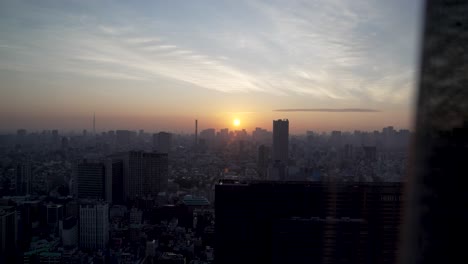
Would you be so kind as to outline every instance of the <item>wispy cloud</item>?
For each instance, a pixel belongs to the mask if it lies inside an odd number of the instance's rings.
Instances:
[[[369,113],[382,112],[379,110],[375,109],[355,108],[341,108],[337,109],[329,108],[305,108],[303,109],[300,108],[296,109],[277,109],[272,111],[279,112],[338,112],[359,113]]]
[[[46,11],[47,16],[31,7],[31,11],[23,16],[54,26],[49,27],[33,26],[27,30],[30,36],[38,37],[34,41],[35,59],[31,60],[28,52],[18,49],[5,64],[26,65],[17,62],[19,56],[45,71],[67,72],[99,78],[157,82],[161,77],[191,86],[229,93],[238,92],[242,93],[259,92],[267,94],[305,97],[326,103],[336,101],[342,106],[358,103],[408,104],[414,81],[412,60],[407,58],[414,53],[416,25],[402,27],[398,20],[407,21],[399,17],[393,19],[392,15],[404,15],[408,13],[388,9],[383,3],[374,2],[337,0],[305,1],[257,1],[239,2],[237,10],[219,9],[219,16],[189,17],[195,14],[190,11],[186,15],[180,7],[181,17],[175,19],[161,13],[154,17],[145,12],[146,7],[131,11],[118,9],[118,5],[110,7],[116,17],[100,17],[98,13],[81,13],[75,10],[56,8],[39,8]],[[10,35],[0,45],[0,53],[12,54],[13,47],[29,42],[24,36]],[[141,15],[142,19],[136,18],[135,13]],[[22,11],[29,6],[20,6]],[[203,4],[196,8],[204,9]]]

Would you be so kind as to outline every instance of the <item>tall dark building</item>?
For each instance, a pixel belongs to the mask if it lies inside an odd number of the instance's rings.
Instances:
[[[288,165],[289,154],[289,122],[287,119],[281,120],[273,120],[273,153],[272,157],[273,161],[280,160],[284,165]]]
[[[210,128],[201,131],[199,136],[201,141],[202,139],[205,143],[207,148],[210,149],[214,146],[215,141],[215,137],[216,133],[214,128]]]
[[[130,151],[127,155],[124,162],[124,188],[126,199],[132,200],[138,197],[151,196],[156,197],[159,192],[163,191],[167,188],[168,178],[168,154],[160,153],[154,153],[139,151]]]
[[[258,174],[259,174],[262,179],[265,179],[267,175],[268,163],[270,159],[270,148],[264,145],[260,145],[258,148],[257,165]]]
[[[124,158],[118,156],[112,156],[104,160],[92,161],[87,161],[85,160],[78,164],[76,169],[78,190],[77,192],[78,198],[95,199],[103,200],[117,204],[122,204],[124,201]]]
[[[16,248],[17,238],[17,214],[15,208],[12,206],[0,206],[0,263],[14,263],[14,256]]]
[[[101,162],[89,162],[85,160],[78,164],[76,173],[77,178],[78,192],[77,194],[78,198],[101,199],[106,199],[106,171],[105,164]]]
[[[402,185],[398,183],[363,183],[359,184],[294,182],[255,182],[244,184],[221,181],[215,188],[216,238],[215,257],[216,263],[395,263],[400,216]]]
[[[153,134],[153,149],[160,153],[169,153],[171,149],[172,145],[172,134],[167,132],[160,132],[156,134]]]
[[[32,183],[31,185],[32,179],[32,170],[31,163],[27,162],[26,163],[22,163],[17,165],[16,170],[16,195],[26,195],[31,194],[32,190],[31,189]]]
[[[112,171],[112,181],[111,185],[112,191],[111,189],[112,195],[111,193],[112,200],[111,200],[113,204],[123,204],[125,200],[124,193],[124,161],[122,160],[116,159],[111,161]]]
[[[47,204],[46,207],[46,221],[48,226],[57,234],[59,233],[59,222],[63,220],[64,210],[64,209],[63,205],[53,204]]]
[[[80,211],[79,231],[80,235],[80,247],[87,249],[104,249],[108,246],[109,238],[109,205],[105,203],[96,202],[94,203],[81,204],[79,209]]]

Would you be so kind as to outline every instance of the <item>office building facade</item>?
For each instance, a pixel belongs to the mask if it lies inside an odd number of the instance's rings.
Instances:
[[[280,120],[273,120],[273,149],[272,160],[275,161],[279,160],[285,165],[287,166],[289,157],[289,121],[286,119]]]
[[[107,203],[97,203],[80,204],[80,220],[79,224],[80,234],[80,247],[87,249],[104,249],[107,247],[109,240],[109,207]]]
[[[162,153],[155,153],[139,151],[131,151],[126,156],[124,164],[124,186],[126,199],[134,200],[135,199],[149,196],[156,197],[159,192],[166,190],[168,181],[168,154]]]
[[[217,263],[279,263],[280,259],[284,263],[395,263],[401,214],[400,210],[402,201],[402,183],[327,183],[260,181],[245,184],[222,182],[217,185],[215,190],[216,200],[215,204],[216,222],[216,243],[215,254]]]

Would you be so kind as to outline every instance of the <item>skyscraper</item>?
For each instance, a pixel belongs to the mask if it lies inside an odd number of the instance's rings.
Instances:
[[[114,204],[123,204],[125,199],[124,192],[124,163],[122,159],[112,159],[112,161],[110,161],[111,165],[111,180],[110,184],[111,188],[111,199],[107,201],[110,202],[110,201]],[[107,181],[106,185],[109,184]]]
[[[257,163],[257,167],[259,174],[262,179],[265,179],[266,177],[269,159],[270,152],[270,148],[264,145],[260,145],[258,148]]]
[[[77,165],[77,178],[78,192],[77,194],[78,198],[101,199],[106,199],[105,185],[106,187],[106,171],[105,164],[100,162],[90,162],[85,160]]]
[[[248,184],[237,183],[229,180],[218,183],[215,190],[216,201],[215,206],[216,220],[215,224],[216,236],[215,258],[216,263],[374,263],[395,263],[397,250],[399,229],[401,223],[402,183],[319,183],[303,182],[253,181]]]
[[[31,163],[27,162],[26,163],[18,164],[16,170],[16,195],[26,195],[30,194],[32,190],[31,191],[32,172]]]
[[[80,247],[87,249],[104,249],[107,247],[109,239],[109,221],[108,217],[109,213],[109,208],[107,203],[98,203],[94,203],[84,204],[80,205]]]
[[[281,161],[284,165],[288,165],[289,153],[289,121],[286,119],[281,120],[279,119],[273,121],[273,161],[277,161],[277,160]]]
[[[63,221],[63,209],[64,211],[63,205],[57,204],[47,204],[46,207],[46,219],[47,224],[51,227],[58,228],[59,223],[62,219]]]
[[[65,247],[74,247],[78,245],[79,236],[78,231],[78,227],[77,218],[72,216],[71,216],[64,219],[63,222],[62,227],[63,225],[62,232],[62,242]]]
[[[15,251],[15,248],[17,240],[17,214],[15,208],[12,206],[0,206],[0,263],[13,263]]]
[[[214,146],[215,140],[215,134],[216,136],[215,129],[213,128],[207,128],[209,129],[202,130],[200,133],[200,140],[202,140],[205,142],[205,146],[210,149]]]
[[[138,197],[149,196],[156,197],[158,193],[166,189],[168,180],[168,154],[160,153],[152,153],[140,151],[131,151],[126,156],[124,163],[124,186],[126,199],[132,200]]]
[[[153,146],[156,151],[160,153],[169,153],[171,149],[172,143],[172,134],[167,132],[160,132],[158,133],[153,135]]]

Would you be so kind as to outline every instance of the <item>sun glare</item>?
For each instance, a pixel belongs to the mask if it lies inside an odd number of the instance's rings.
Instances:
[[[234,127],[235,126],[239,126],[241,122],[240,121],[239,119],[234,119],[233,122]]]

